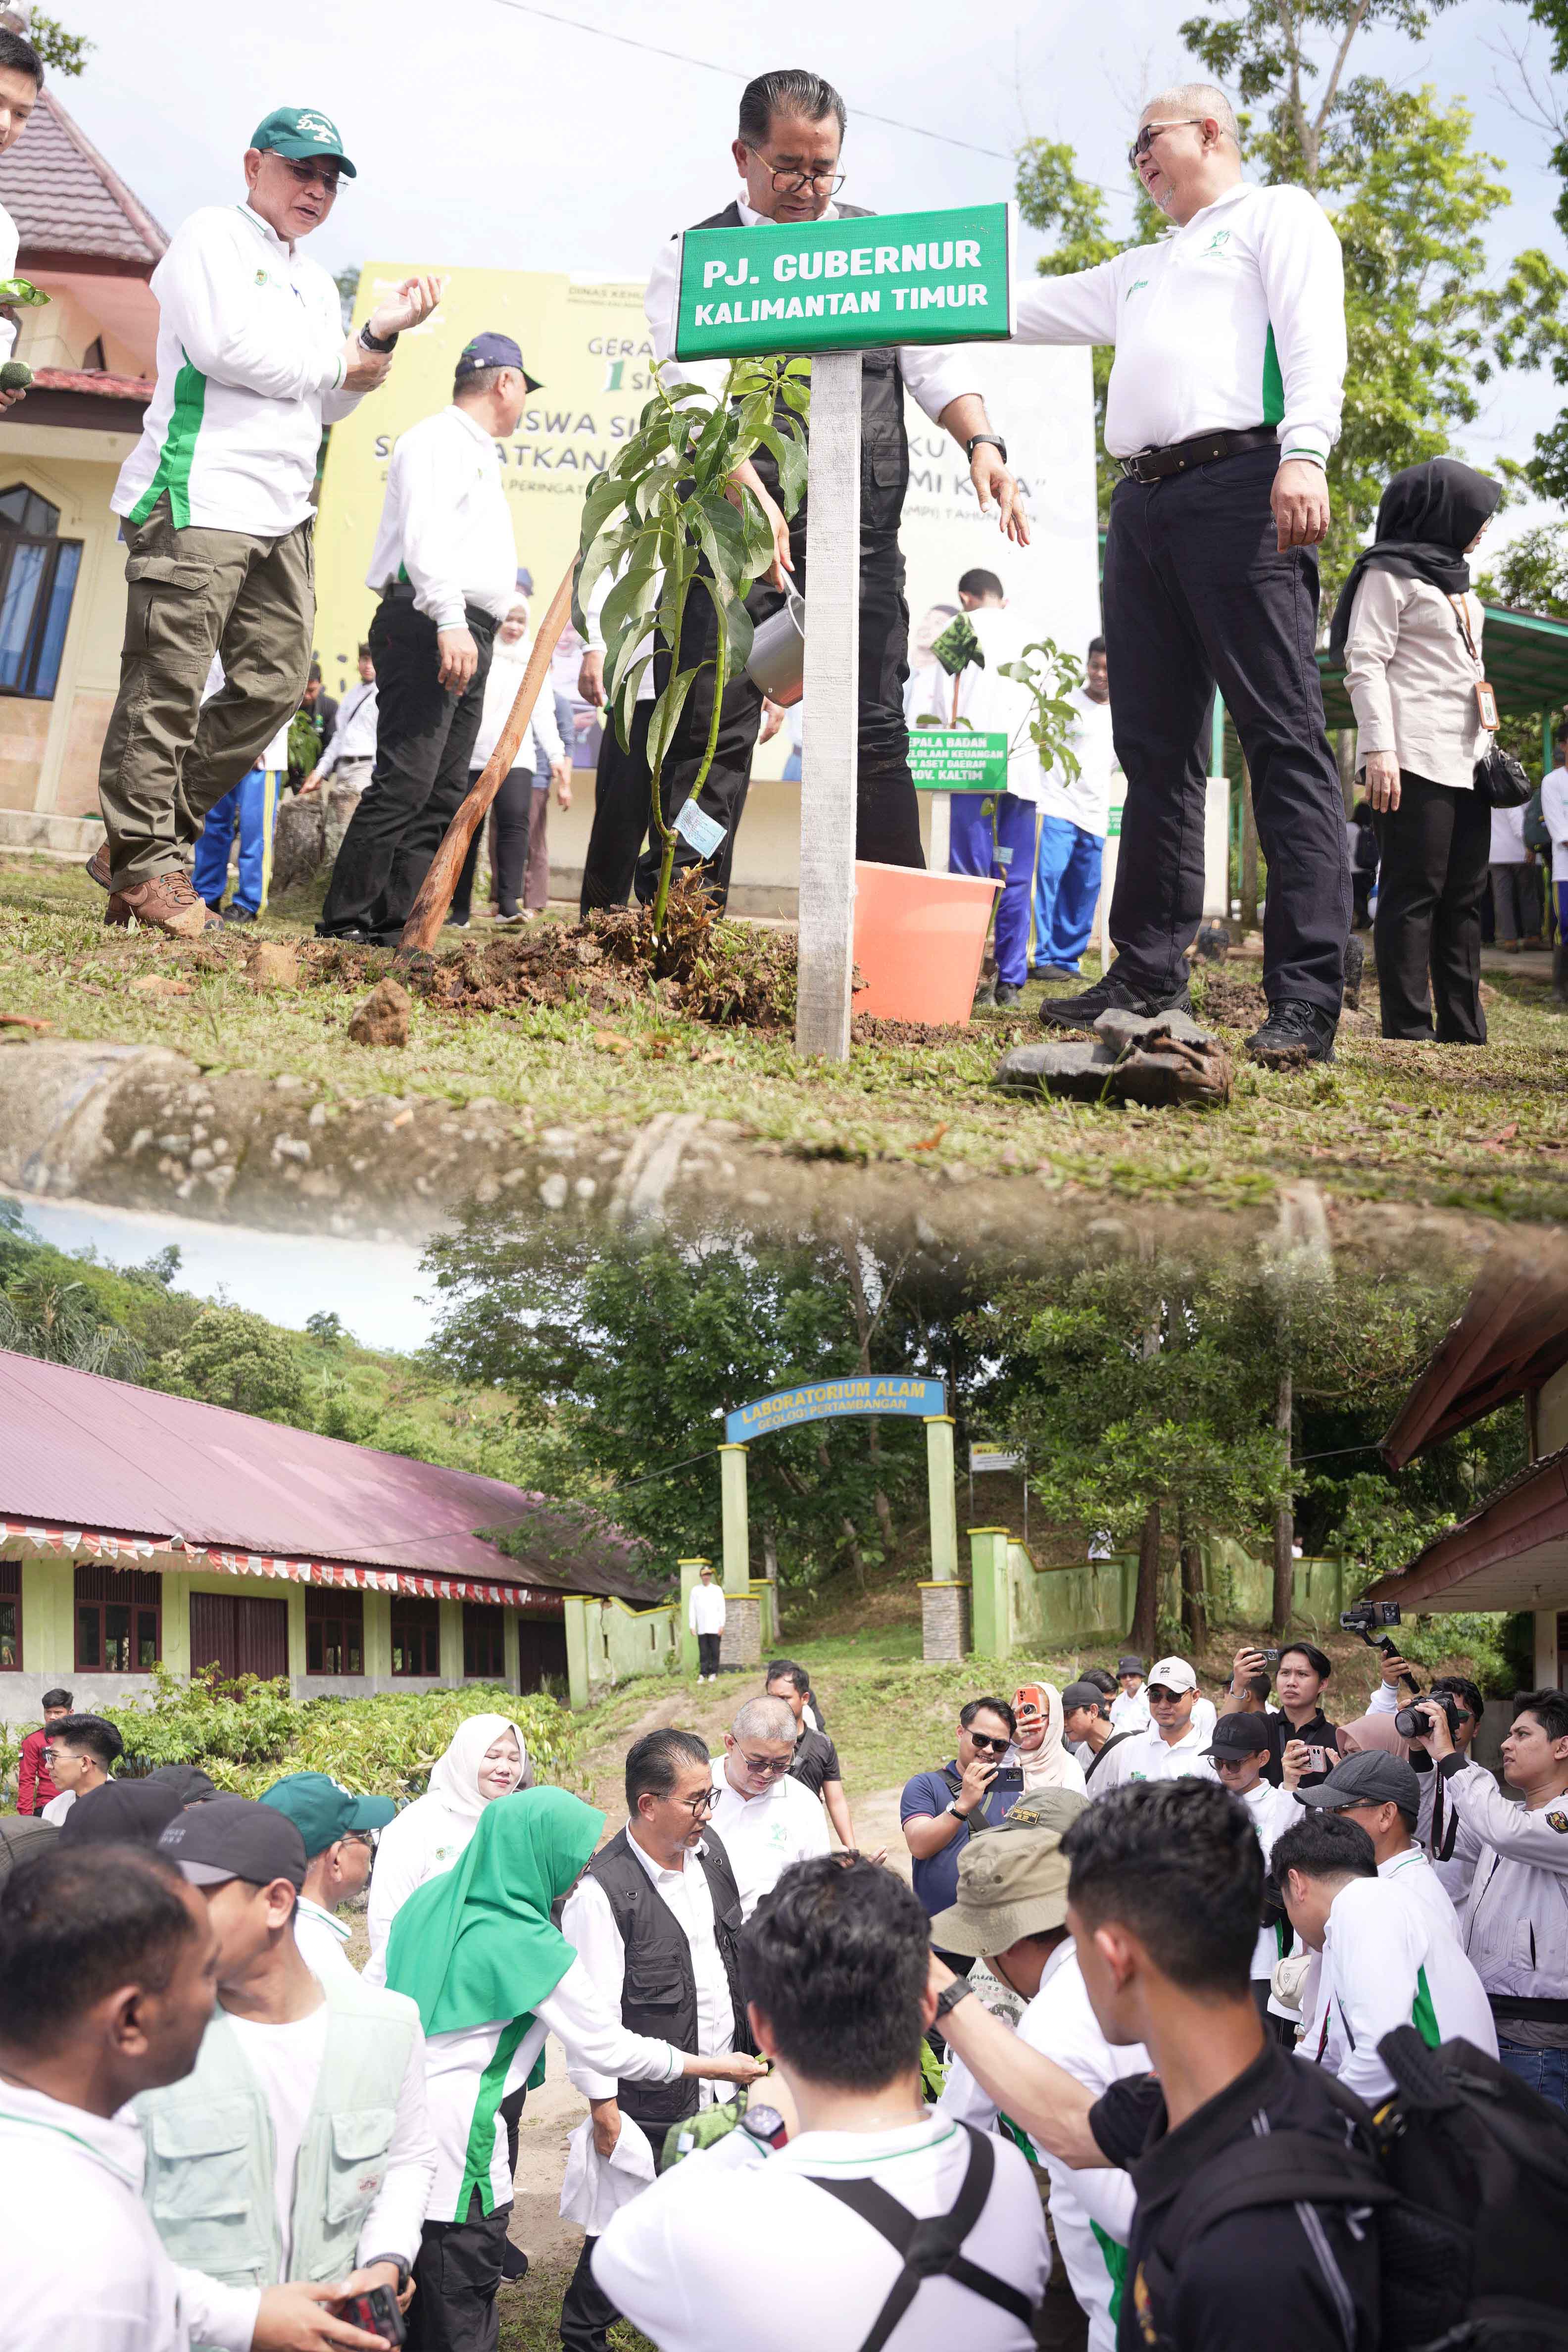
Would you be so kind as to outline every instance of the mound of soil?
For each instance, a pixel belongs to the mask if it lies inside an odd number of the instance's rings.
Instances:
[[[1209,969],[1203,970],[1200,990],[1194,992],[1194,1015],[1205,1024],[1248,1032],[1257,1028],[1268,1016],[1268,1002],[1260,982]]]

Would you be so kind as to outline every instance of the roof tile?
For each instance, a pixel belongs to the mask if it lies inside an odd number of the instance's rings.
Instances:
[[[0,201],[16,223],[24,264],[29,249],[143,264],[150,269],[168,248],[168,235],[94,147],[47,88],[23,137],[0,158]]]

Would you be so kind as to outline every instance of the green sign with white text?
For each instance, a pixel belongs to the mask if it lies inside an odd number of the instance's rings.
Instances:
[[[806,353],[896,344],[1005,340],[1012,331],[1013,207],[1005,203],[929,212],[689,231],[682,237],[675,356],[687,360]]]
[[[917,792],[1004,792],[1006,788],[1008,740],[1005,732],[984,733],[961,729],[916,728],[909,736],[910,768]]]

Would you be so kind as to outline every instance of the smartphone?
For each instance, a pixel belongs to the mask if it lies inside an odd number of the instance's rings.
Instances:
[[[1308,1745],[1307,1751],[1310,1769],[1314,1772],[1323,1772],[1330,1769],[1328,1761],[1329,1751],[1322,1745]]]
[[[335,2315],[353,2326],[383,2337],[395,2346],[405,2343],[406,2331],[395,2297],[388,2288],[378,2286],[335,2305]]]

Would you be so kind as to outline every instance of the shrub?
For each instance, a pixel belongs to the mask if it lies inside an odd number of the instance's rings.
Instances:
[[[1508,1697],[1529,1682],[1528,1669],[1521,1681],[1518,1659],[1510,1657],[1508,1636],[1510,1620],[1500,1612],[1422,1613],[1392,1634],[1404,1656],[1435,1675],[1446,1672],[1462,1672],[1477,1684],[1484,1696]]]

